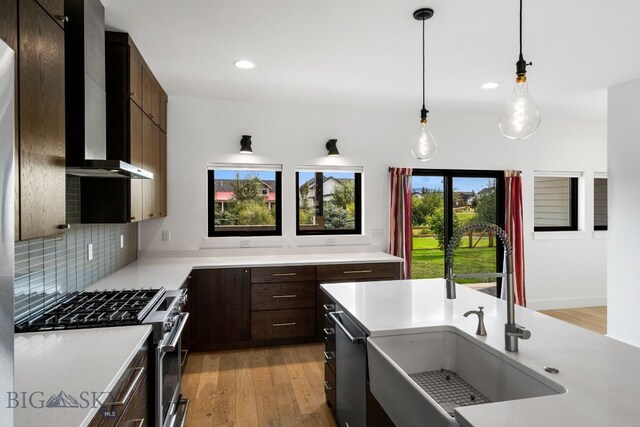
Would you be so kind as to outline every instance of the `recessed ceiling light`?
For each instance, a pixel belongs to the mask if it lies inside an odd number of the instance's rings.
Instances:
[[[495,82],[488,82],[481,85],[482,90],[483,89],[487,89],[486,90],[490,89],[494,89],[500,86],[500,84]]]
[[[255,68],[255,64],[253,62],[246,60],[237,60],[239,61],[235,61],[234,64],[237,68],[242,69],[251,69]]]

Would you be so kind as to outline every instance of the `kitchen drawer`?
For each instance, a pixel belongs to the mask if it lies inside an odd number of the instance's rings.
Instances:
[[[119,427],[143,427],[151,425],[148,415],[147,382],[147,378],[145,377],[135,391],[130,401],[119,420],[116,426]]]
[[[325,348],[324,355],[324,362],[325,370],[330,368],[335,377],[336,369],[336,353],[335,349],[329,349]]]
[[[335,341],[335,326],[328,316],[329,315],[324,315],[324,325],[322,330],[324,339],[326,346],[327,351],[331,350],[335,351],[336,346]]]
[[[335,411],[336,407],[336,377],[333,371],[329,369],[325,369],[325,378],[324,382],[325,390],[326,401],[329,406]]]
[[[313,308],[315,305],[315,282],[292,282],[290,283],[261,283],[251,285],[251,309],[255,311],[260,310],[272,310],[302,308]]]
[[[90,423],[89,427],[107,427],[124,426],[128,424],[119,424],[119,421],[128,410],[130,405],[135,404],[138,410],[130,409],[136,413],[144,403],[144,414],[141,418],[146,418],[147,412],[146,408],[148,396],[148,349],[147,345],[143,345],[138,351],[136,355],[111,392]]]
[[[299,309],[251,312],[251,340],[267,339],[288,338],[296,337],[313,336],[315,331],[315,311],[312,307],[311,309]]]
[[[275,267],[253,268],[251,270],[251,283],[275,283],[290,282],[313,281],[315,280],[315,266],[291,266],[289,267]]]
[[[399,267],[398,263],[389,262],[391,263],[359,264],[351,264],[327,265],[317,266],[317,279],[319,282],[328,281],[352,281],[366,279],[393,279],[398,278]]]

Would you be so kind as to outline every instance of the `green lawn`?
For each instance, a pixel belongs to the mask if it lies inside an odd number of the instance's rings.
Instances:
[[[441,278],[444,274],[444,254],[442,250],[438,249],[437,239],[433,238],[414,238],[413,243],[412,266],[412,278]],[[484,239],[478,244],[476,248],[464,248],[469,239],[463,238],[463,245],[455,251],[454,264],[454,269],[456,273],[464,273],[495,272],[496,247],[487,247],[488,239]],[[478,279],[460,279],[458,283],[476,283],[482,281]]]

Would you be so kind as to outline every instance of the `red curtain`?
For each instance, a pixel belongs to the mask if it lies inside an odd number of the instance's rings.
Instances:
[[[509,238],[513,248],[514,268],[514,302],[526,308],[525,275],[524,248],[523,214],[522,199],[522,180],[519,171],[505,171],[505,230]]]
[[[412,234],[411,198],[412,196],[412,168],[390,168],[391,182],[390,222],[389,249],[389,253],[404,259],[403,274],[403,279],[411,279]]]

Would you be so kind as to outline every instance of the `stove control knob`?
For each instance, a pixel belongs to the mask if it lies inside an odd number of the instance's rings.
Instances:
[[[182,295],[181,295],[179,303],[179,305],[185,305],[187,301],[187,295],[186,293]]]
[[[164,332],[169,332],[173,328],[174,322],[174,318],[168,318],[168,319],[164,321],[163,326]]]

